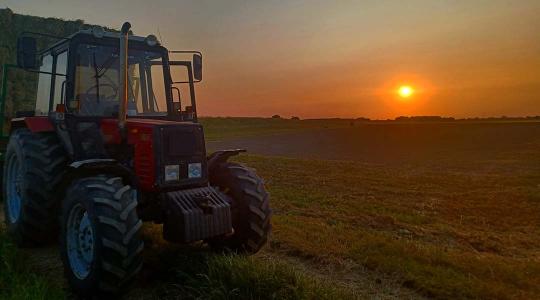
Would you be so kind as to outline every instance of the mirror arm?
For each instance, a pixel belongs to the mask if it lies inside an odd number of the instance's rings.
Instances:
[[[201,58],[203,57],[202,53],[200,51],[192,50],[170,50],[167,52],[174,54],[197,54],[201,56]]]
[[[172,84],[178,84],[193,83],[198,83],[202,81],[203,80],[195,80],[193,81],[186,81],[172,82]]]

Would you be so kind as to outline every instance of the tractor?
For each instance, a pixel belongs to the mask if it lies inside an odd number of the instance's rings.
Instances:
[[[198,122],[195,95],[195,83],[202,81],[202,54],[197,51],[168,51],[154,35],[143,37],[134,35],[127,21],[118,32],[98,27],[83,29],[67,37],[59,37],[44,49],[37,49],[39,33],[22,33],[17,40],[17,68],[37,74],[37,93],[34,111],[19,111],[8,121],[9,135],[4,155],[2,180],[5,220],[8,233],[20,247],[40,246],[59,236],[60,252],[66,278],[74,293],[85,295],[119,294],[133,283],[142,266],[143,241],[141,235],[143,220],[161,224],[164,240],[177,243],[203,242],[213,249],[248,254],[257,253],[266,242],[271,228],[269,198],[262,179],[250,168],[228,159],[246,150],[239,149],[216,151],[207,156],[202,125]],[[183,60],[171,60],[174,55],[183,56]]]

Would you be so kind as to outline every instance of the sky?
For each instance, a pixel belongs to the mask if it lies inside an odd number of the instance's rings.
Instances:
[[[456,0],[452,1],[420,0],[397,1],[381,0],[288,0],[245,1],[241,0],[152,0],[85,0],[0,0],[0,8],[8,7],[17,13],[67,19],[82,19],[87,23],[119,28],[124,21],[130,21],[137,35],[156,34],[168,49],[198,49],[204,53],[204,81],[197,86],[198,113],[207,116],[270,116],[278,113],[283,117],[298,116],[302,118],[341,117],[384,119],[404,115],[437,115],[459,117],[515,116],[540,115],[540,0],[505,1],[501,0]],[[409,98],[402,98],[396,91],[405,84],[415,91]]]

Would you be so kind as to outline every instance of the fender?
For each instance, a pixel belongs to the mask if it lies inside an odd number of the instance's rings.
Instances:
[[[55,128],[47,116],[32,116],[34,117],[29,117],[13,118],[11,121],[11,130],[22,128],[27,128],[33,132],[53,132]]]
[[[230,157],[239,155],[240,153],[247,152],[247,150],[245,149],[232,149],[228,150],[220,150],[213,153],[211,155],[207,157],[207,163],[209,172],[210,172],[217,166],[227,161]]]
[[[137,187],[137,180],[134,173],[128,168],[122,165],[114,159],[88,159],[86,160],[76,161],[71,163],[63,177],[61,183],[62,191],[65,191],[73,181],[80,178],[100,175],[104,174],[117,176],[123,178],[124,182],[133,186]]]

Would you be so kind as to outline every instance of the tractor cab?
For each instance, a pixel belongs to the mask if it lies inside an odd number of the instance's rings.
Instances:
[[[83,116],[106,117],[118,117],[122,83],[120,78],[121,68],[119,43],[120,33],[106,32],[98,27],[87,30],[82,30],[58,42],[45,50],[37,51],[36,46],[36,39],[29,33],[19,38],[18,65],[28,70],[39,72],[38,93],[34,116],[45,116],[55,111]],[[180,121],[197,121],[194,84],[202,80],[202,54],[196,51],[169,51],[160,45],[155,36],[142,37],[129,35],[129,49],[127,55],[128,78],[127,83],[128,106],[127,117],[146,117]],[[193,55],[190,60],[169,61],[169,55],[181,55],[185,58],[187,53]],[[184,104],[181,97],[186,97]],[[182,95],[181,90],[187,94]]]

